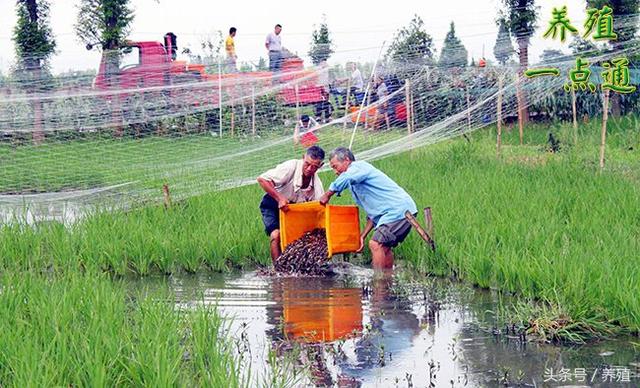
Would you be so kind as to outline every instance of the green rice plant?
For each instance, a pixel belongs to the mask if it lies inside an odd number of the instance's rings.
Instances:
[[[5,386],[31,387],[52,386],[219,386],[242,387],[249,383],[241,373],[241,362],[234,350],[223,319],[215,310],[203,307],[193,311],[177,311],[171,303],[162,302],[173,298],[161,295],[128,294],[125,287],[98,273],[83,275],[72,273],[60,276],[42,276],[27,272],[18,274],[3,274],[0,280],[2,289],[0,296],[0,328],[4,334],[0,338],[0,385]]]

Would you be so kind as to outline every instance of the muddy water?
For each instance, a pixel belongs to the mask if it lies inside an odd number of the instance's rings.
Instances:
[[[282,278],[261,276],[256,274],[174,276],[167,279],[148,279],[131,283],[132,288],[170,287],[174,292],[176,307],[188,310],[202,304],[215,305],[230,318],[230,330],[246,360],[250,360],[253,383],[260,384],[269,379],[273,369],[288,365],[305,370],[308,377],[296,382],[295,386],[393,387],[566,386],[640,387],[640,355],[631,343],[637,339],[623,338],[589,345],[569,347],[534,343],[508,328],[496,327],[492,312],[497,308],[497,298],[493,293],[440,279],[409,281],[401,274],[374,275],[370,270],[345,264],[334,278]],[[271,367],[266,366],[271,351]]]

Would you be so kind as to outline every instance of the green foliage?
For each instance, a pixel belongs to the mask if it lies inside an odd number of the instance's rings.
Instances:
[[[424,30],[425,26],[424,22],[420,16],[415,15],[408,26],[403,27],[397,31],[392,42],[387,51],[387,58],[391,60],[399,62],[422,63],[432,63],[434,55],[433,38]]]
[[[266,61],[265,58],[261,57],[260,57],[256,66],[256,70],[259,71],[266,71],[268,70],[268,66]]]
[[[450,25],[450,29],[445,38],[439,61],[439,65],[442,67],[465,67],[467,63],[467,56],[468,54],[466,49],[458,37],[456,36],[454,22],[452,21]]]
[[[506,27],[517,40],[528,40],[534,33],[537,26],[537,15],[539,7],[535,6],[535,0],[501,0],[507,9],[501,11],[501,19],[504,20]]]
[[[504,66],[511,58],[515,52],[512,44],[511,37],[508,30],[506,22],[502,17],[497,22],[499,28],[498,33],[494,47],[493,51],[496,58],[499,63]]]
[[[19,85],[27,85],[32,89],[43,86],[41,80],[47,78],[48,72],[48,60],[55,51],[56,44],[49,23],[49,2],[45,0],[19,0],[16,4],[17,21],[13,33],[13,39],[18,60],[13,74]]]
[[[113,50],[122,47],[131,29],[131,23],[135,17],[132,9],[131,9],[129,0],[81,0],[78,10],[78,14],[76,23],[74,27],[77,37],[84,43],[88,45],[94,45],[98,44],[102,50]]]
[[[332,46],[333,44],[327,24],[326,19],[326,15],[323,15],[322,23],[313,31],[310,49],[308,53],[312,60],[313,64],[316,65],[328,59],[334,51]]]

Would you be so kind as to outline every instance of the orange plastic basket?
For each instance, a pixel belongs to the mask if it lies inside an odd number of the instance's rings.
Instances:
[[[286,213],[281,211],[279,216],[280,222],[281,247],[283,252],[287,245],[301,237],[305,233],[316,228],[324,228],[326,233],[329,257],[339,253],[355,252],[359,248],[360,242],[360,226],[358,208],[352,205],[332,205],[322,206],[318,201],[290,205]]]

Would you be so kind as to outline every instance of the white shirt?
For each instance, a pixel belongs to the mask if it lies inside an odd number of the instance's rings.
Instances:
[[[265,42],[268,46],[269,51],[281,51],[282,49],[281,39],[280,35],[276,35],[275,32],[270,32],[272,33],[268,34],[266,38],[266,42]]]
[[[324,193],[323,185],[317,173],[315,173],[307,188],[302,189],[303,177],[303,165],[304,161],[301,159],[297,159],[284,162],[260,175],[260,178],[273,182],[276,190],[281,194],[287,198],[290,203],[298,203],[319,200]]]
[[[355,87],[357,91],[362,91],[364,87],[364,83],[360,70],[356,68],[352,73],[351,76],[351,87]]]
[[[318,69],[318,84],[322,86],[328,87],[330,83],[329,76],[329,70],[328,66],[320,66]]]

